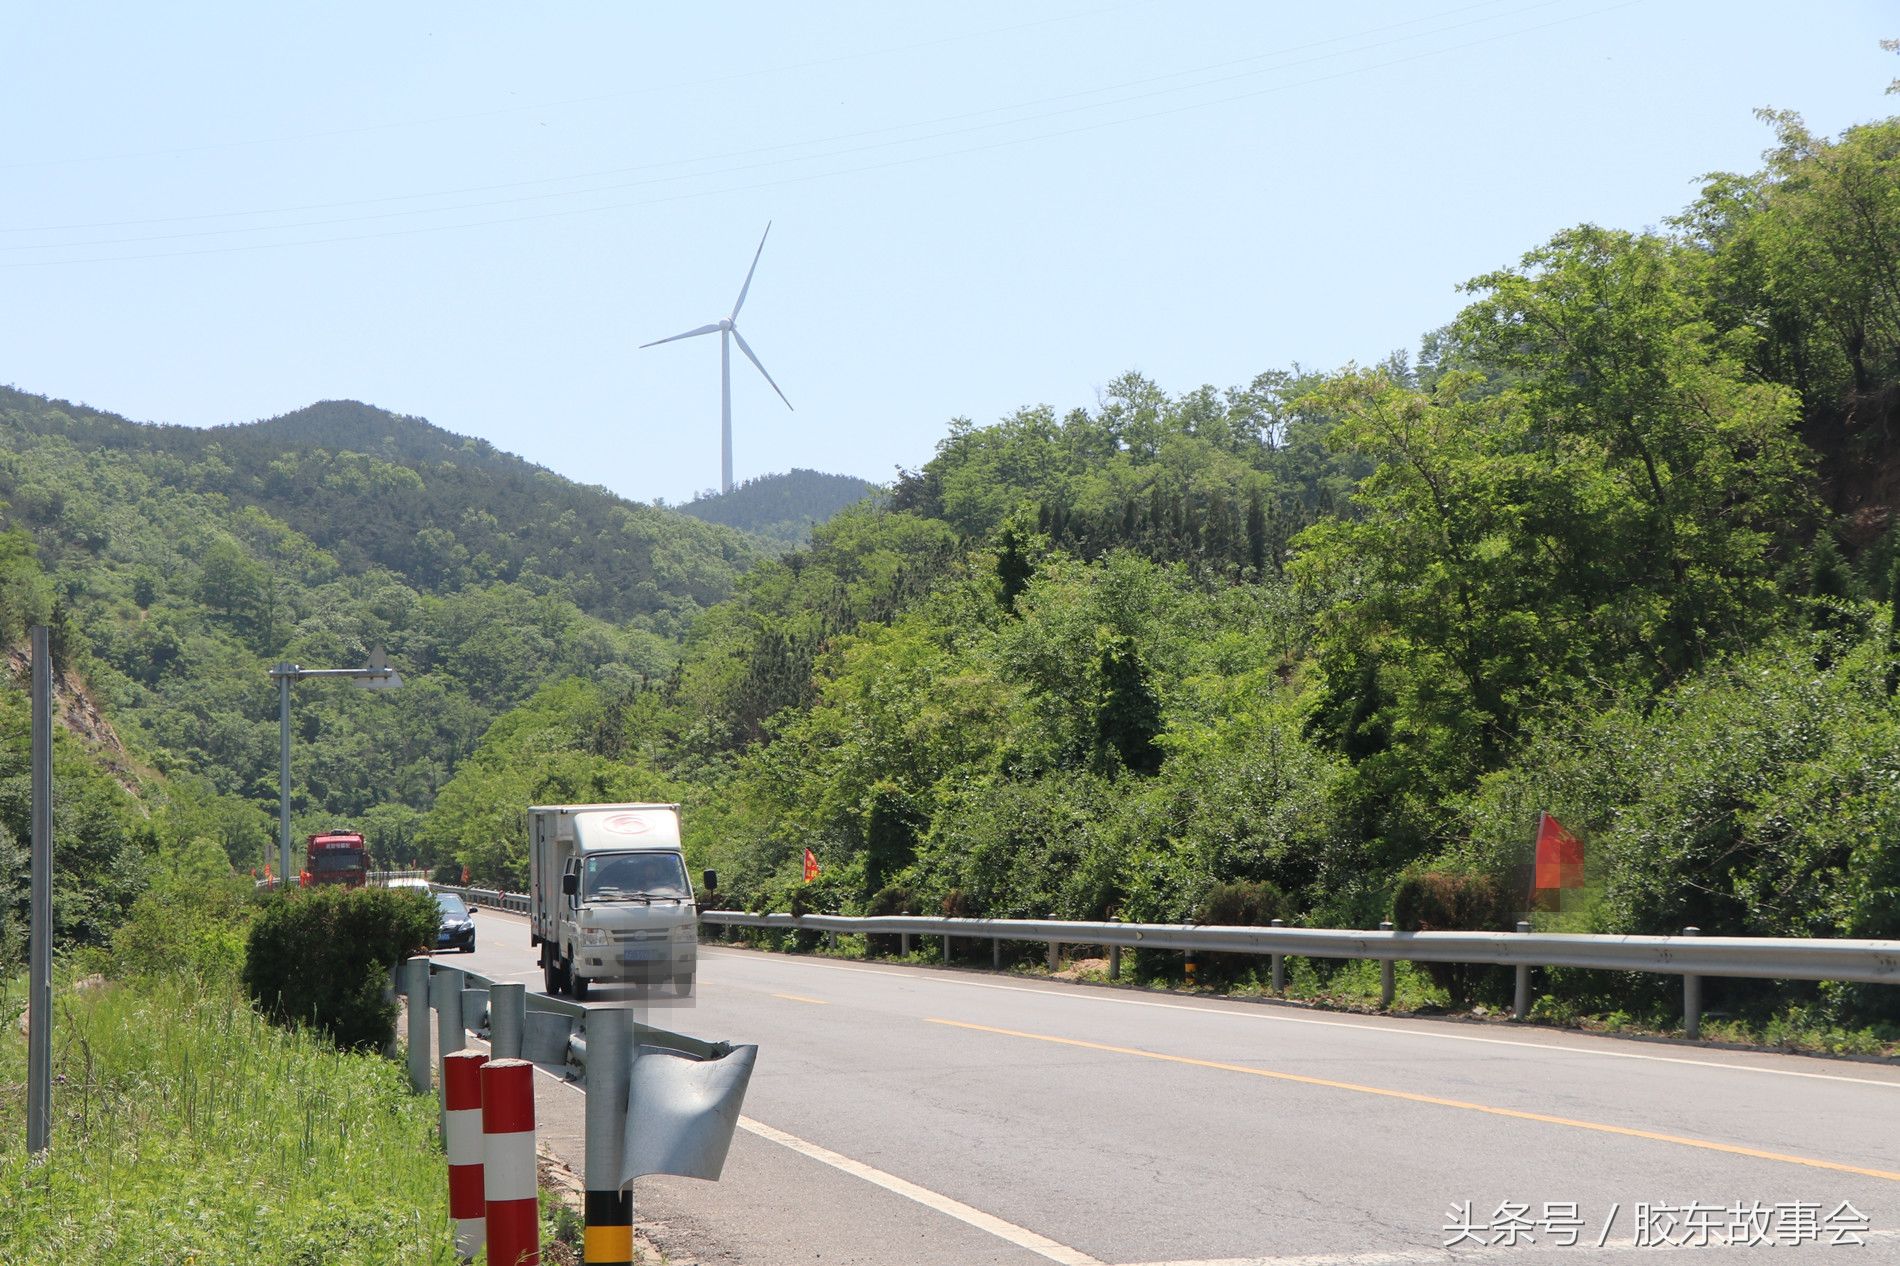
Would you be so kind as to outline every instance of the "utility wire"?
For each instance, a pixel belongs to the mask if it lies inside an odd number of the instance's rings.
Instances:
[[[88,263],[131,262],[343,243],[520,223],[656,205],[802,183],[844,175],[860,174],[1080,134],[1125,124],[1152,120],[1389,68],[1476,47],[1636,6],[1643,0],[1626,1],[1528,27],[1362,67],[1349,68],[1330,74],[1141,114],[977,145],[852,167],[801,174],[768,181],[581,208],[556,209],[532,214],[284,242],[239,244],[191,250],[59,260],[0,263],[0,270]]]
[[[76,232],[84,229],[149,226],[208,220],[291,214],[448,197],[599,179],[825,145],[956,122],[1109,93],[1266,60],[1495,5],[1501,0],[1483,0],[1434,14],[1241,58],[1072,92],[1033,98],[1015,103],[823,137],[627,167],[442,190],[270,208],[124,220],[0,228],[0,233]],[[1185,91],[1277,70],[1285,70],[1521,15],[1565,0],[1539,0],[1519,8],[1299,61],[1119,99],[1093,103],[1094,107],[1115,105],[1166,92]],[[475,209],[522,201],[617,191],[653,181],[572,189],[512,199],[411,209],[388,213],[282,225],[243,226],[169,235],[173,237],[318,226],[395,216]],[[138,237],[61,243],[33,243],[4,247],[0,250],[61,249],[167,239],[167,234]],[[1035,121],[1090,107],[1077,108],[1002,120],[984,127],[1000,127]],[[892,140],[888,145],[911,144],[981,129],[960,129]],[[729,174],[771,164],[755,164],[709,172],[685,173],[671,180]],[[832,157],[875,147],[862,147],[801,157],[806,159]]]

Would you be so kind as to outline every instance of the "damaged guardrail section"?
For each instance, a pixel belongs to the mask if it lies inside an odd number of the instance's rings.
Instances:
[[[1390,964],[1399,960],[1509,966],[1519,970],[1515,1015],[1522,1020],[1529,1010],[1528,972],[1535,967],[1564,967],[1671,974],[1684,977],[1685,1031],[1694,1038],[1700,1030],[1700,978],[1707,976],[1900,984],[1900,941],[1858,939],[1702,937],[1694,927],[1677,936],[1627,936],[1537,933],[1521,922],[1516,932],[1403,932],[1384,924],[1378,931],[1034,920],[974,919],[915,916],[850,916],[704,911],[700,920],[712,926],[799,929],[833,934],[896,934],[907,951],[911,935],[988,940],[999,950],[1004,941],[1048,943],[1052,965],[1065,944],[1109,947],[1111,979],[1119,975],[1120,950],[1131,949],[1270,955],[1277,989],[1282,981],[1284,955],[1384,962],[1382,1006],[1392,1003]]]
[[[449,1059],[460,1056],[467,1032],[488,1038],[487,1066],[528,1063],[570,1079],[585,1091],[585,1260],[590,1263],[632,1263],[632,1179],[642,1174],[665,1173],[717,1181],[722,1171],[756,1057],[757,1046],[712,1042],[638,1023],[627,1009],[587,1005],[527,992],[526,986],[436,964],[424,955],[406,959],[399,974],[400,992],[407,997],[408,1065],[412,1091],[427,1094],[432,1081],[430,1013],[433,1009],[445,1090],[451,1081]],[[520,1200],[519,1175],[488,1165],[486,1174],[489,1248],[512,1254],[526,1250],[512,1239],[498,1244],[499,1227],[520,1221],[504,1213],[497,1224],[496,1201]],[[457,1142],[449,1163],[464,1168],[472,1164],[467,1129],[455,1130],[445,1096],[444,1131]],[[458,1206],[458,1247],[471,1255],[478,1246],[460,1242],[485,1224]],[[504,1132],[518,1152],[519,1123]],[[499,1084],[495,1077],[482,1076],[481,1085]]]

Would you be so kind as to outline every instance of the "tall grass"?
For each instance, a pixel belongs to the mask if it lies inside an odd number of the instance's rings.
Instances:
[[[434,1136],[436,1100],[407,1094],[402,1066],[374,1055],[340,1053],[320,1037],[275,1028],[246,1006],[229,976],[205,979],[148,975],[65,992],[55,1007],[52,1148],[40,1161],[24,1154],[25,1041],[16,1024],[0,1033],[0,1262],[56,1264],[93,1260],[171,1266],[209,1266],[226,1263],[450,1265],[456,1261],[446,1216],[446,1168]]]

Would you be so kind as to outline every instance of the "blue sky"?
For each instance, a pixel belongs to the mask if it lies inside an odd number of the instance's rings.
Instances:
[[[1900,110],[1883,91],[1900,64],[1877,43],[1900,32],[1891,2],[1420,0],[1417,4],[1063,3],[615,5],[11,5],[0,22],[0,381],[149,420],[204,425],[258,419],[338,396],[414,414],[636,499],[683,500],[718,482],[718,339],[634,348],[726,315],[767,220],[775,224],[740,325],[797,410],[790,413],[734,351],[735,468],[739,479],[802,465],[881,479],[927,460],[952,416],[989,421],[1025,404],[1086,405],[1118,373],[1137,368],[1172,391],[1241,384],[1266,369],[1376,360],[1454,314],[1461,280],[1504,264],[1566,224],[1656,225],[1690,200],[1701,172],[1753,168],[1769,139],[1754,107],[1795,108],[1824,133]]]

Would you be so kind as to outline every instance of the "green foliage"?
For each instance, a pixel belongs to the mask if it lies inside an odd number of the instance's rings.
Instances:
[[[246,942],[242,979],[252,1000],[273,1020],[318,1028],[342,1049],[384,1050],[394,1039],[396,1007],[385,995],[397,963],[433,944],[440,916],[431,894],[420,890],[318,886],[305,890],[289,889],[267,901],[253,921]]]
[[[221,850],[210,840],[203,840],[191,859],[140,895],[111,937],[111,964],[114,975],[146,979],[181,973],[229,990],[239,980],[245,961],[248,926],[255,907],[252,881],[231,875]]]
[[[1400,879],[1393,896],[1392,923],[1400,931],[1512,931],[1517,920],[1517,901],[1509,886],[1493,874],[1468,870],[1432,869],[1411,871]],[[1475,1001],[1498,1002],[1508,995],[1512,974],[1504,969],[1465,963],[1426,962],[1419,965],[1438,987],[1445,990],[1454,1006],[1465,1007]]]
[[[706,493],[676,508],[705,522],[725,525],[791,549],[809,543],[814,529],[842,510],[876,493],[876,486],[862,479],[796,468],[787,473],[768,475],[744,481],[723,494]]]
[[[172,974],[62,993],[58,1038],[53,1045],[53,1148],[41,1158],[25,1154],[24,1094],[0,1096],[0,1184],[8,1192],[7,1215],[0,1218],[0,1257],[23,1266],[57,1266],[102,1255],[137,1266],[249,1261],[297,1264],[451,1266],[457,1260],[447,1220],[434,1212],[442,1207],[442,1164],[434,1099],[408,1094],[401,1067],[375,1054],[341,1054],[313,1033],[283,1031],[244,1006],[232,983]],[[25,1083],[26,1042],[10,1023],[0,1030],[0,1085]]]

